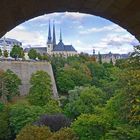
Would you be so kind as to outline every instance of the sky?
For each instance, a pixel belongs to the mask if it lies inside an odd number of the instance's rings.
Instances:
[[[57,44],[59,41],[60,28],[61,28],[62,34],[63,43],[67,45],[71,45],[72,44],[76,50],[80,53],[81,52],[92,54],[94,48],[96,53],[100,52],[101,53],[110,53],[108,52],[117,53],[121,53],[119,54],[131,52],[133,51],[133,46],[139,44],[138,40],[128,32],[124,29],[108,20],[100,17],[87,14],[84,14],[76,12],[77,13],[71,12],[66,12],[62,13],[57,13],[47,14],[34,18],[19,25],[10,31],[6,33],[5,37],[10,38],[17,39],[17,40],[22,42],[24,48],[29,46],[34,47],[45,47],[46,45],[48,34],[48,29],[49,19],[51,24],[51,30],[52,28],[53,20],[55,23],[56,34]]]

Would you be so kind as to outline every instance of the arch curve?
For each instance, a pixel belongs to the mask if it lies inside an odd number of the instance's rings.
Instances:
[[[140,11],[139,7],[140,5],[140,1],[138,0],[106,0],[76,0],[27,0],[29,1],[21,0],[10,0],[12,1],[6,0],[0,0],[1,4],[0,5],[1,12],[0,13],[0,20],[1,18],[0,27],[0,36],[2,36],[8,31],[20,24],[32,18],[45,14],[56,12],[63,12],[67,11],[72,12],[76,12],[85,13],[102,17],[108,19],[124,28],[133,35],[139,40],[140,40]]]

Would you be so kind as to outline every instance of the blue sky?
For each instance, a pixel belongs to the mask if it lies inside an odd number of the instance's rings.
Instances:
[[[124,29],[108,20],[100,17],[91,15],[78,13],[69,12],[65,12],[63,13],[54,13],[41,16],[35,18],[25,22],[13,29],[4,36],[6,37],[13,38],[18,40],[22,42],[24,47],[31,45],[32,46],[46,46],[47,37],[48,33],[48,24],[49,20],[50,20],[52,24],[54,19],[55,23],[56,29],[56,36],[57,42],[59,41],[60,27],[62,31],[62,35],[64,44],[72,44],[78,52],[85,52],[91,54],[94,47],[97,54],[99,50],[101,54],[102,53],[107,53],[111,51],[113,53],[127,53],[131,51],[133,51],[133,45],[137,45],[138,43],[134,36],[133,36]]]

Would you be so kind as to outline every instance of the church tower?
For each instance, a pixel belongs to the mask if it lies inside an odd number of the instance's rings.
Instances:
[[[50,20],[49,22],[49,26],[48,35],[47,48],[47,53],[50,54],[51,54],[51,53],[53,49],[53,44],[52,40],[51,33]]]
[[[53,46],[54,48],[56,44],[56,40],[55,31],[55,25],[53,21]]]

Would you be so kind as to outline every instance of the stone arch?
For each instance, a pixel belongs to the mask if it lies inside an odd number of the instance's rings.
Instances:
[[[108,19],[113,22],[128,30],[128,31],[138,39],[140,40],[140,12],[139,8],[140,2],[139,0],[91,0],[41,0],[27,0],[29,1],[21,0],[10,0],[12,1],[6,0],[0,0],[0,20],[1,18],[0,27],[0,36],[2,36],[8,31],[20,24],[30,19],[41,15],[50,13],[55,12],[63,12],[67,11],[72,12],[78,12],[85,13],[102,17]]]

